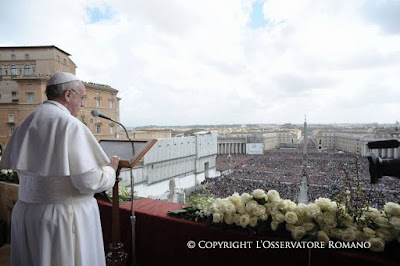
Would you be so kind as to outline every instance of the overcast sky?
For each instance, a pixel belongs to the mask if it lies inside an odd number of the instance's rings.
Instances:
[[[110,85],[119,91],[121,122],[127,126],[161,125],[220,124],[243,123],[302,123],[306,113],[308,123],[368,123],[372,122],[395,123],[400,117],[400,0],[270,0],[264,1],[242,0],[65,0],[20,0],[2,1],[0,5],[0,46],[55,45],[71,54],[78,67],[76,75],[85,81]]]

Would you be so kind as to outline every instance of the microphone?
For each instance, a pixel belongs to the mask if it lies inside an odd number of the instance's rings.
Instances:
[[[91,113],[93,117],[98,117],[106,119],[112,121],[117,122],[115,121],[111,118],[101,113],[96,110],[92,110]]]
[[[108,120],[112,121],[120,125],[124,130],[126,134],[128,140],[131,141],[133,156],[134,154],[134,147],[133,142],[130,138],[128,133],[124,125],[117,121],[99,112],[98,111],[93,109],[91,112],[92,116],[95,117],[99,117]]]

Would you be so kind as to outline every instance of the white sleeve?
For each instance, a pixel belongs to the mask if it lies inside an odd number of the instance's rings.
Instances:
[[[115,170],[110,166],[105,166],[103,167],[95,168],[85,173],[79,175],[71,176],[72,183],[81,193],[86,194],[91,194],[101,192],[106,190],[114,186],[116,175]]]

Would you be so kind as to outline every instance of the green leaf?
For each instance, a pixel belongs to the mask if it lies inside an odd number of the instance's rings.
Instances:
[[[167,214],[170,215],[175,215],[180,216],[178,215],[186,214],[187,212],[186,210],[182,209],[178,210],[170,211],[169,210]]]

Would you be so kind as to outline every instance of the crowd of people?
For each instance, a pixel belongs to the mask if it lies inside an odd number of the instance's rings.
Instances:
[[[301,146],[297,149],[278,149],[265,151],[263,155],[246,155],[242,154],[222,155],[217,155],[217,171],[223,173],[220,177],[210,180],[206,185],[209,191],[216,197],[226,197],[236,193],[250,192],[258,188],[266,190],[275,189],[280,193],[281,197],[297,201],[301,181],[305,175],[307,182],[307,195],[310,202],[320,197],[327,197],[332,199],[340,193],[346,190],[355,191],[358,182],[363,189],[372,207],[382,208],[387,201],[400,202],[400,179],[385,176],[376,184],[371,185],[367,157],[357,157],[353,154],[332,150],[318,151],[310,143],[305,157]]]

